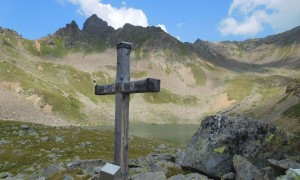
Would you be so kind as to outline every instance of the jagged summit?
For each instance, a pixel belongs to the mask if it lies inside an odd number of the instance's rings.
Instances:
[[[85,32],[91,36],[94,36],[102,39],[105,40],[112,34],[113,34],[115,30],[114,29],[113,27],[109,26],[107,22],[102,20],[103,19],[98,18],[97,15],[94,14],[85,21],[83,27],[82,31]]]
[[[75,21],[73,21],[65,26],[67,27],[59,29],[55,34],[55,36],[63,40],[65,46],[67,50],[72,51],[75,49],[79,49],[81,51],[92,51],[101,52],[109,47],[115,47],[116,44],[122,41],[127,41],[133,43],[136,54],[142,57],[146,57],[151,52],[160,55],[158,56],[163,56],[167,59],[178,60],[194,57],[196,56],[196,52],[187,45],[181,42],[164,31],[160,27],[150,26],[148,27],[136,26],[126,23],[123,27],[116,30],[110,26],[103,20],[94,14],[87,19],[84,23],[82,31],[79,29]],[[166,53],[166,51],[171,52],[173,53]]]

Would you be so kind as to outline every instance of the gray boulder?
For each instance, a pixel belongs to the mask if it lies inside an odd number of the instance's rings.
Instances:
[[[261,122],[246,117],[238,116],[240,117],[224,116],[219,115],[217,116],[209,116],[203,120],[199,129],[193,136],[187,147],[182,152],[177,159],[178,163],[182,165],[185,168],[203,173],[213,177],[219,178],[223,175],[233,171],[233,166],[232,159],[235,154],[241,155],[245,157],[253,164],[259,168],[262,168],[266,166],[266,159],[269,158],[280,159],[285,154],[289,154],[291,150],[290,145],[293,141],[293,138],[288,136],[286,133],[277,129],[274,125]]]
[[[252,179],[259,180],[264,180],[264,178],[263,176],[257,168],[253,165],[245,158],[241,156],[237,155],[236,154],[233,158],[233,164],[236,171],[236,180],[254,180]]]

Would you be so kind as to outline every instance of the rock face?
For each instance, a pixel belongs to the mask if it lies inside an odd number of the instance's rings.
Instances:
[[[237,173],[236,176],[236,180],[251,180],[253,179],[258,180],[262,180],[264,179],[262,175],[258,169],[253,165],[245,158],[241,156],[237,155],[236,154],[233,158],[233,164],[235,169]]]
[[[283,132],[279,130],[273,125],[261,122],[244,117],[239,117],[223,116],[217,115],[219,116],[210,116],[203,120],[199,129],[193,136],[190,142],[180,156],[178,162],[184,167],[188,169],[204,173],[210,176],[219,178],[223,175],[233,171],[233,155],[241,155],[248,159],[252,164],[260,169],[266,166],[266,159],[269,158],[280,159],[285,154],[289,153],[289,146],[293,139]]]

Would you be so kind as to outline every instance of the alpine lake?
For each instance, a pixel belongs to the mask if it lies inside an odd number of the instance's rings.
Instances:
[[[199,125],[191,124],[139,124],[133,124],[129,125],[129,135],[131,135],[141,137],[148,139],[153,139],[167,142],[175,145],[181,147],[185,147],[187,144],[191,139],[193,135],[199,127]],[[102,130],[114,130],[114,126],[110,125],[104,125],[100,126],[96,127]]]

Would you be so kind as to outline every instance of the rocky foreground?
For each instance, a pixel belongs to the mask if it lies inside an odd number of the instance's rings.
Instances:
[[[165,144],[158,144],[151,154],[129,159],[129,179],[136,179],[150,180],[155,179],[169,179],[173,180],[194,179],[253,179],[257,180],[262,179],[300,179],[300,144],[299,137],[289,134],[278,129],[273,125],[242,117],[235,117],[218,115],[205,118],[187,146],[182,150],[171,147]],[[9,172],[4,172],[0,173],[0,179],[85,179],[98,179],[101,168],[105,163],[112,161],[101,159],[81,160],[79,159],[72,161],[70,159],[59,163],[48,164],[45,168],[34,170],[34,164],[31,171],[27,169],[28,174],[12,174]],[[83,145],[85,146],[92,147],[93,141],[88,144]],[[22,128],[29,132],[29,127],[23,126]],[[60,158],[59,154],[54,154],[56,158]],[[44,141],[43,136],[37,141]],[[6,141],[2,138],[1,142],[2,144]],[[55,141],[61,140],[56,137]],[[136,150],[145,148],[138,147]],[[62,138],[64,142],[67,139]],[[15,134],[19,132],[15,131]],[[80,150],[80,147],[76,147]]]

